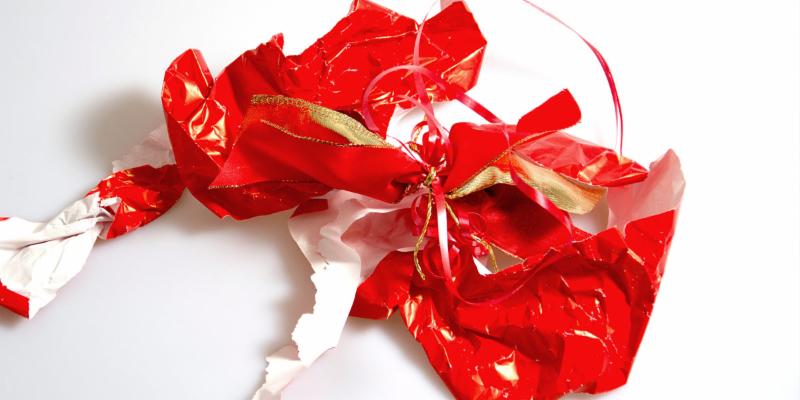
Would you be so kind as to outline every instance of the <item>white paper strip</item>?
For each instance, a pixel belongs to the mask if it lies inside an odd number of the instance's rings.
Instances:
[[[123,170],[137,167],[147,165],[157,168],[167,165],[175,164],[175,161],[168,135],[166,125],[161,125],[146,136],[144,140],[135,146],[125,155],[119,160],[112,161],[113,172],[117,172]]]
[[[54,219],[46,223],[32,222],[17,218],[11,218],[0,223],[0,282],[9,289],[29,299],[29,311],[28,318],[32,318],[41,308],[55,298],[57,290],[76,275],[82,268],[98,236],[104,228],[114,218],[101,205],[100,198],[96,193],[72,204],[64,210]]]
[[[290,219],[289,224],[290,232],[310,263],[314,272],[311,279],[317,289],[313,313],[302,315],[292,334],[293,345],[286,346],[267,358],[268,365],[265,383],[254,396],[254,400],[274,399],[293,379],[326,351],[336,346],[351,308],[358,287],[374,270],[378,263],[391,251],[412,249],[416,239],[400,218],[399,212],[410,207],[413,196],[409,196],[397,204],[384,203],[364,196],[344,191],[333,191],[324,197],[328,202],[327,210],[297,216]]]

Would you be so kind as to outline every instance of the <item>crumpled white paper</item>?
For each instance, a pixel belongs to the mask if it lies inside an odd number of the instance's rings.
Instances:
[[[312,313],[302,315],[292,334],[293,344],[284,347],[267,357],[268,366],[265,383],[254,396],[253,400],[264,400],[276,397],[293,379],[326,351],[337,345],[354,300],[358,286],[372,273],[379,262],[390,252],[396,250],[412,250],[416,239],[408,228],[399,218],[399,211],[409,208],[414,196],[408,196],[397,204],[386,203],[346,191],[333,191],[323,197],[328,201],[328,210],[295,216],[289,222],[290,232],[315,271],[311,278],[316,288],[315,305]]]
[[[0,282],[8,289],[27,298],[29,303],[28,318],[32,318],[40,309],[54,299],[57,291],[81,271],[98,237],[103,238],[114,217],[114,213],[119,202],[117,198],[103,199],[95,192],[75,202],[50,221],[45,223],[32,222],[17,218],[0,221]],[[115,171],[146,165],[157,167],[175,163],[165,125],[152,132],[120,160],[113,163]]]
[[[45,223],[32,222],[17,218],[11,218],[0,223],[0,282],[9,289],[29,299],[29,309],[28,318],[32,318],[41,308],[55,298],[56,291],[77,274],[82,268],[97,238],[107,223],[113,220],[113,216],[101,206],[101,200],[98,194],[93,194],[74,203],[49,222]]]
[[[669,150],[662,156],[651,164],[647,178],[643,181],[628,185],[609,188],[607,194],[609,214],[608,223],[609,228],[616,226],[620,231],[624,232],[625,226],[630,222],[669,211],[678,209],[682,200],[685,184],[679,159],[673,151]]]
[[[171,165],[176,163],[169,139],[166,125],[164,124],[154,130],[147,135],[144,140],[135,146],[125,155],[119,160],[112,161],[112,171],[116,172],[141,166],[148,165],[154,168],[159,168],[166,165]]]

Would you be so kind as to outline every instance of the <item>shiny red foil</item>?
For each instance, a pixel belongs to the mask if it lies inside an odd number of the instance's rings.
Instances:
[[[180,197],[184,188],[175,165],[167,165],[159,168],[144,166],[123,170],[113,174],[102,181],[86,195],[99,192],[101,199],[118,198],[119,202],[116,207],[114,220],[106,231],[105,239],[111,239],[134,230],[158,218],[172,207]]]
[[[426,235],[431,238],[421,256],[428,280],[416,275],[411,253],[392,252],[359,289],[351,314],[359,317],[386,318],[398,309],[415,338],[422,344],[432,365],[458,399],[546,399],[577,391],[595,393],[612,389],[625,383],[652,308],[661,274],[658,270],[674,231],[675,211],[631,222],[623,235],[615,228],[593,235],[568,227],[513,186],[504,183],[449,201],[458,222],[448,219],[450,253],[455,289],[444,284],[436,239],[436,220],[431,221]],[[288,178],[312,180],[332,188],[351,191],[392,202],[418,185],[427,172],[396,148],[344,147],[294,138],[262,123],[243,124],[243,133],[214,184],[241,185]],[[577,139],[561,131],[577,122],[581,114],[568,92],[562,92],[524,117],[518,125],[505,128],[511,132],[508,140],[499,125],[458,124],[451,129],[452,159],[439,178],[445,187],[455,187],[507,151],[509,142],[547,168],[579,181],[600,186],[620,186],[645,179],[648,171],[634,162],[618,157],[614,152]],[[482,246],[471,238],[474,234],[525,261],[486,277],[478,273],[472,255],[481,255]],[[331,134],[312,122],[293,121],[288,128],[321,140]],[[419,230],[424,213],[421,200],[410,213],[409,224]],[[253,105],[248,112],[247,121],[258,121],[270,111]],[[313,212],[323,206],[317,200],[301,203],[300,212]]]
[[[287,57],[282,51],[283,37],[278,35],[255,49],[244,53],[214,79],[198,50],[189,50],[175,60],[166,73],[162,98],[171,141],[181,176],[192,194],[216,214],[242,219],[292,208],[303,201],[326,192],[332,188],[319,179],[302,182],[286,179],[275,179],[258,182],[245,181],[210,188],[243,131],[242,123],[254,94],[280,94],[309,101],[363,120],[361,114],[364,91],[371,80],[385,69],[409,62],[412,57],[418,24],[413,20],[370,2],[358,0],[353,3],[350,13],[328,33],[299,55]],[[427,21],[419,52],[424,65],[444,78],[449,84],[464,90],[471,88],[476,82],[486,43],[465,3],[455,2]],[[396,106],[409,105],[401,98],[416,93],[411,81],[399,74],[381,81],[371,93],[369,108],[383,133]],[[448,95],[432,84],[427,90],[436,102],[449,99]]]
[[[516,126],[482,125],[467,123],[456,123],[450,131],[453,153],[453,164],[448,171],[448,178],[443,188],[446,192],[461,185],[483,167],[495,164],[500,154],[513,145],[516,152],[538,165],[580,182],[597,186],[612,187],[638,182],[646,178],[647,170],[639,164],[620,156],[611,150],[574,137],[562,131],[580,122],[581,112],[575,100],[568,90],[563,90],[519,119]]]
[[[630,222],[623,233],[611,228],[594,236],[565,224],[512,184],[498,184],[448,202],[456,219],[448,219],[448,242],[453,284],[444,284],[435,217],[429,223],[427,232],[420,232],[425,218],[424,196],[408,212],[411,229],[429,237],[420,255],[426,279],[415,272],[411,252],[391,252],[359,289],[350,315],[383,320],[398,309],[412,335],[423,345],[431,364],[457,399],[552,399],[570,392],[598,393],[624,384],[650,315],[662,272],[658,267],[665,256],[674,230],[675,211]],[[328,206],[316,197],[332,189],[347,190],[391,203],[420,189],[429,171],[399,148],[337,146],[342,139],[308,118],[280,117],[284,128],[305,135],[303,140],[260,121],[276,119],[275,108],[251,103],[254,95],[281,95],[300,99],[341,112],[363,122],[363,94],[373,78],[388,68],[411,63],[418,23],[367,1],[356,0],[347,17],[300,55],[285,56],[281,35],[235,59],[215,80],[198,50],[189,50],[177,58],[164,75],[163,104],[179,176],[195,197],[216,214],[242,219],[297,207],[296,214],[319,211]],[[516,125],[458,123],[451,128],[449,141],[429,142],[417,151],[425,160],[446,159],[435,181],[445,193],[461,185],[513,147],[518,156],[576,182],[601,187],[621,186],[645,180],[648,170],[612,151],[573,137],[563,131],[580,121],[581,112],[571,95],[565,90],[521,118]],[[464,2],[454,2],[426,22],[420,49],[420,63],[458,91],[444,91],[431,82],[424,88],[433,101],[444,101],[476,84],[486,42]],[[396,106],[409,106],[407,98],[419,98],[409,74],[393,74],[378,82],[366,105],[382,136]],[[475,235],[522,260],[519,264],[485,276],[478,273],[473,257],[487,254]],[[151,215],[138,213],[134,224]],[[123,232],[129,223],[120,222]]]
[[[452,262],[456,284],[461,294],[470,299],[468,303],[456,297],[437,279],[422,280],[415,273],[410,253],[395,252],[385,258],[370,278],[360,286],[351,315],[375,319],[386,318],[398,309],[412,335],[422,344],[432,365],[457,399],[554,399],[571,392],[597,393],[615,388],[625,383],[650,315],[660,281],[659,263],[666,255],[674,230],[676,212],[669,212],[628,223],[624,236],[615,228],[592,235],[576,231],[579,240],[544,250],[533,245],[524,262],[486,276],[477,273],[470,249],[455,248]],[[498,302],[480,302],[510,291],[514,293]],[[436,253],[435,245],[425,251]],[[436,255],[428,257],[435,264]]]
[[[294,137],[261,122],[272,115],[274,106],[250,106],[241,129],[241,135],[219,173],[211,184],[211,188],[241,187],[254,184],[274,182],[290,182],[293,186],[300,182],[313,182],[326,188],[335,188],[358,193],[388,202],[397,202],[405,194],[409,184],[423,172],[418,164],[399,147],[381,148],[362,146],[338,146],[330,144],[335,137],[344,138],[313,122],[303,119],[287,121],[282,125],[292,132],[302,132],[305,138]],[[321,141],[311,141],[306,138],[318,139]]]
[[[431,364],[457,399],[553,399],[572,392],[599,393],[624,385],[649,318],[663,271],[661,267],[672,238],[676,216],[675,210],[628,223],[623,233],[614,227],[593,236],[576,228],[571,230],[512,185],[497,185],[449,202],[459,223],[448,226],[451,234],[450,253],[455,291],[444,284],[438,246],[432,239],[423,252],[424,280],[415,272],[411,253],[395,252],[386,257],[359,290],[350,315],[383,320],[398,310],[413,336],[423,345]],[[445,188],[456,187],[508,149],[509,144],[547,168],[584,183],[609,187],[627,185],[647,178],[646,168],[620,157],[612,151],[581,140],[560,131],[577,123],[581,114],[569,92],[561,92],[523,117],[517,125],[504,128],[497,125],[456,124],[450,131],[454,158],[443,183]],[[475,233],[501,250],[516,256],[523,261],[494,274],[480,275],[473,259],[482,247],[469,238]],[[436,238],[434,225],[426,235]],[[419,216],[409,224],[419,226]]]

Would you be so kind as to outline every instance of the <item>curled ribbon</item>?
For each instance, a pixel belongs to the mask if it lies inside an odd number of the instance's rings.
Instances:
[[[432,71],[421,64],[420,51],[423,29],[435,2],[424,17],[417,30],[413,55],[412,64],[400,65],[386,69],[380,73],[367,85],[362,98],[362,112],[367,127],[376,132],[377,126],[371,114],[369,97],[372,91],[382,79],[390,74],[405,70],[412,74],[419,101],[404,95],[400,97],[424,112],[424,120],[421,124],[427,125],[429,139],[423,143],[423,148],[427,145],[435,148],[426,150],[428,154],[450,154],[450,146],[446,131],[436,117],[422,78],[435,83],[439,88],[447,93],[490,123],[502,126],[509,153],[517,153],[512,143],[508,130],[508,125],[479,102],[471,97],[462,89],[451,85]],[[525,285],[525,281],[521,282],[516,289],[510,291],[500,297],[478,302],[463,298],[454,286],[452,268],[450,263],[449,240],[447,228],[448,206],[438,173],[447,164],[447,156],[435,161],[435,165],[431,165],[424,157],[411,156],[428,172],[423,185],[428,189],[426,217],[422,225],[421,232],[417,240],[413,257],[416,271],[423,280],[427,279],[417,258],[423,243],[435,208],[436,213],[438,246],[441,258],[443,278],[449,291],[460,300],[470,304],[497,303],[511,296]],[[597,48],[573,28],[548,11],[528,0],[521,1],[553,20],[573,33],[591,50],[601,67],[608,83],[614,105],[617,148],[619,157],[621,157],[623,140],[623,122],[621,105],[615,82],[608,63]],[[573,226],[569,214],[559,208],[540,191],[525,183],[513,164],[509,166],[510,176],[516,187],[526,196],[549,213],[561,223],[569,234],[567,242],[572,242]],[[490,264],[496,269],[496,263],[491,245],[482,240],[476,240],[490,252]],[[458,219],[453,215],[454,220],[458,225]]]

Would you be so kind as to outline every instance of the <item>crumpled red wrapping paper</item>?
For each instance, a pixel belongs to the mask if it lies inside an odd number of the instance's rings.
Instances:
[[[362,104],[365,90],[375,76],[392,67],[412,63],[419,23],[368,1],[355,0],[348,15],[300,55],[285,56],[281,34],[239,57],[214,78],[198,50],[189,50],[177,58],[166,71],[162,98],[175,165],[134,167],[114,173],[89,192],[105,199],[120,199],[105,237],[113,238],[136,229],[158,218],[176,202],[185,187],[216,215],[243,219],[298,207],[296,213],[310,213],[327,208],[318,197],[332,190],[343,190],[394,203],[409,195],[419,197],[406,215],[408,229],[422,237],[419,260],[426,279],[416,272],[413,253],[396,251],[386,256],[357,292],[351,315],[382,320],[398,311],[414,338],[423,346],[432,366],[457,399],[552,399],[571,392],[599,393],[618,387],[626,381],[654,304],[675,225],[679,200],[657,213],[627,218],[595,235],[565,224],[544,207],[530,199],[527,183],[564,208],[572,207],[569,196],[588,196],[636,186],[644,200],[670,184],[650,183],[648,170],[610,150],[571,136],[564,131],[580,121],[580,109],[568,91],[561,92],[519,119],[516,125],[457,123],[450,128],[448,140],[418,142],[415,151],[424,158],[439,157],[435,175],[408,151],[385,140],[387,127],[396,107],[410,107],[419,96],[412,73],[388,75],[369,93],[368,104]],[[420,64],[447,83],[447,89],[425,80],[425,94],[434,102],[451,100],[476,85],[486,43],[466,4],[457,0],[426,21],[419,48]],[[431,179],[448,197],[447,255],[452,271],[451,283],[444,280],[437,221],[424,211]],[[314,107],[321,106],[349,124],[366,122],[363,110],[368,110],[379,127],[367,144],[343,137],[336,127],[316,119]],[[519,263],[495,273],[481,274],[474,258],[487,255],[486,243],[519,259]],[[678,159],[669,152],[655,179],[675,180],[672,198],[683,189],[674,172]],[[0,304],[24,315],[27,302],[0,284]],[[534,167],[525,182],[512,178],[516,162]],[[490,171],[489,178],[468,191],[461,190],[477,176]],[[636,195],[608,197],[625,209]],[[254,101],[265,94],[280,103]]]
[[[661,273],[655,268],[667,249],[674,227],[674,211],[629,224],[624,235],[614,228],[593,236],[576,229],[571,242],[563,226],[511,186],[498,185],[452,202],[456,213],[468,223],[471,214],[482,216],[483,239],[525,260],[494,275],[479,275],[471,257],[481,249],[473,240],[452,242],[455,282],[462,295],[480,299],[514,291],[511,296],[498,303],[470,304],[456,297],[437,279],[422,280],[414,272],[410,253],[392,253],[359,290],[351,315],[385,319],[397,308],[415,338],[422,344],[433,366],[456,397],[474,399],[549,399],[574,391],[602,392],[624,384],[655,300]],[[387,149],[338,147],[290,136],[259,122],[275,110],[251,104],[253,95],[282,95],[315,103],[363,121],[361,100],[366,86],[380,71],[409,61],[418,23],[366,1],[356,1],[347,17],[299,56],[284,56],[281,35],[238,58],[214,80],[198,51],[187,51],[175,61],[166,73],[163,102],[180,175],[194,196],[219,215],[246,218],[291,208],[332,189],[348,190],[386,201],[396,201],[423,180],[425,171],[400,148]],[[647,176],[646,169],[602,147],[572,137],[562,131],[580,121],[580,111],[568,92],[563,92],[525,116],[511,130],[511,144],[532,161],[564,176],[589,185],[611,187],[639,182]],[[421,52],[425,66],[465,91],[475,85],[486,43],[463,2],[457,2],[427,22]],[[497,125],[456,124],[451,130],[453,161],[441,175],[445,191],[453,189],[507,149],[508,143]],[[416,96],[409,79],[401,75],[379,82],[369,105],[383,135],[396,105],[407,106],[399,96]],[[319,141],[337,137],[302,120],[284,122],[293,129]],[[436,246],[431,241],[422,253],[430,275],[436,276]],[[434,102],[449,99],[433,85],[427,88]],[[649,232],[648,240],[635,241],[630,232]]]
[[[613,389],[625,383],[650,315],[662,274],[658,267],[667,250],[673,234],[676,215],[675,211],[668,212],[630,223],[625,230],[625,238],[615,227],[594,235],[576,232],[581,239],[562,247],[532,252],[523,262],[486,277],[477,273],[470,248],[458,248],[453,262],[457,284],[462,293],[476,299],[491,297],[516,289],[513,295],[496,304],[469,304],[455,297],[437,280],[422,280],[415,275],[410,253],[395,252],[383,260],[374,273],[360,288],[351,315],[373,319],[387,318],[397,309],[413,336],[421,343],[435,369],[456,397],[462,399],[552,399],[571,392],[599,393]],[[510,194],[490,193],[488,202],[502,202]]]
[[[182,194],[184,187],[175,165],[167,165],[160,167],[144,166],[127,169],[113,173],[101,182],[86,195],[98,193],[102,199],[118,198],[120,200],[115,212],[115,217],[107,230],[105,238],[111,239],[134,230],[151,222],[161,216],[175,204]]]
[[[439,279],[421,279],[415,272],[411,253],[392,252],[360,288],[351,315],[370,318],[386,318],[398,309],[413,336],[422,344],[435,370],[458,399],[547,399],[578,391],[594,393],[610,390],[625,383],[652,308],[662,273],[656,269],[671,240],[676,214],[674,210],[628,224],[623,235],[616,227],[592,236],[575,228],[573,233],[511,185],[496,185],[450,202],[461,226],[449,226],[448,231],[468,230],[450,242],[457,296]],[[288,179],[319,183],[322,187],[350,191],[393,202],[423,181],[427,172],[399,148],[343,147],[330,132],[304,120],[283,121],[281,129],[262,123],[275,110],[255,103],[246,110],[237,140],[212,183],[211,188],[250,188]],[[646,179],[648,170],[608,149],[574,138],[563,131],[580,120],[580,111],[569,92],[562,92],[521,118],[516,126],[457,124],[449,131],[453,157],[437,178],[447,193],[499,158],[510,145],[529,160],[564,177],[594,187],[618,187]],[[478,273],[472,256],[483,251],[471,235],[475,234],[525,261],[495,274],[484,276]],[[422,253],[427,277],[440,275],[435,221],[428,226],[430,240]],[[481,224],[470,224],[470,218],[478,214]],[[318,96],[314,101],[322,105],[331,105]],[[482,301],[507,295],[499,302]],[[419,221],[408,221],[419,230]],[[340,109],[351,114],[359,110]]]
[[[199,52],[191,50],[178,57],[167,71],[164,84],[163,102],[171,140],[181,176],[192,194],[218,215],[242,219],[292,208],[303,201],[327,192],[330,187],[289,168],[281,168],[282,176],[263,182],[241,182],[235,185],[209,187],[247,126],[242,124],[254,95],[280,94],[309,101],[360,119],[361,101],[367,85],[380,72],[390,67],[408,62],[412,53],[418,25],[415,21],[367,1],[355,1],[348,16],[304,52],[296,56],[285,56],[282,51],[283,37],[278,35],[259,47],[243,54],[214,79]],[[465,4],[458,1],[427,21],[420,52],[427,66],[455,86],[467,90],[475,84],[486,43]],[[370,107],[383,132],[397,104],[406,105],[401,96],[413,96],[413,84],[398,75],[380,83],[372,93]],[[449,97],[431,85],[430,92],[435,100],[445,100]],[[267,143],[275,151],[283,151],[278,146]],[[267,168],[277,169],[274,163]]]

